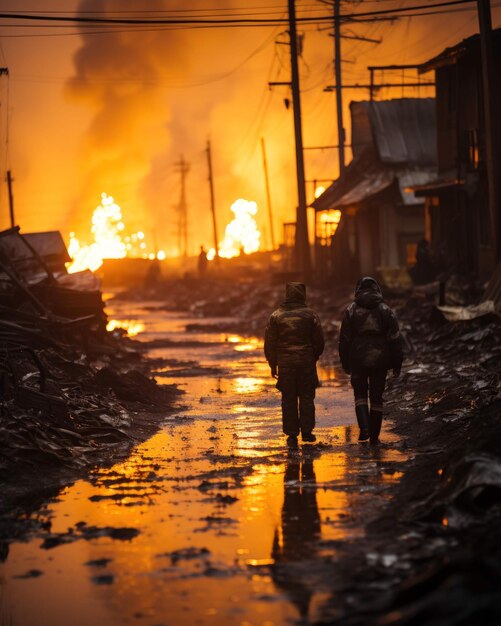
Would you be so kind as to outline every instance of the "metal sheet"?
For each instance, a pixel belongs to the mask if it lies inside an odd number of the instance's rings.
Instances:
[[[404,98],[386,101],[361,103],[366,106],[371,124],[375,146],[382,163],[427,166],[434,166],[437,161],[435,98]]]

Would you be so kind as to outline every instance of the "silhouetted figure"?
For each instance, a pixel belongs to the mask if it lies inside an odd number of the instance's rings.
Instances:
[[[272,577],[277,587],[285,590],[303,618],[307,618],[313,592],[310,574],[304,562],[314,557],[315,549],[321,533],[321,525],[316,496],[316,480],[312,458],[297,458],[296,453],[289,453],[284,478],[284,496],[281,519],[281,532],[275,531],[272,552],[274,563],[272,570]]]
[[[431,256],[430,247],[429,242],[424,238],[417,243],[416,258],[416,263],[409,271],[412,279],[415,284],[426,284],[431,282],[435,279],[436,273],[436,268]]]
[[[156,286],[160,280],[161,276],[161,271],[160,264],[159,260],[155,258],[155,259],[151,261],[144,279],[144,285],[148,288],[152,288]]]
[[[207,269],[208,261],[207,257],[207,253],[204,248],[204,246],[200,246],[200,251],[198,259],[198,272],[200,277],[203,277],[205,274]]]
[[[360,431],[359,441],[365,441],[370,438],[371,443],[377,443],[381,428],[383,409],[383,399],[387,370],[393,369],[394,376],[399,376],[403,358],[402,343],[397,319],[393,311],[383,301],[381,290],[376,280],[370,277],[364,277],[358,281],[355,291],[355,300],[345,311],[343,315],[339,343],[339,354],[344,371],[351,375],[351,383],[354,390],[356,415]],[[368,399],[370,399],[370,412]]]
[[[315,413],[314,398],[318,382],[316,363],[324,348],[324,339],[321,325],[318,315],[306,305],[306,288],[303,283],[291,282],[286,284],[286,299],[271,315],[265,331],[265,342],[264,347],[265,355],[271,369],[271,375],[278,379],[276,387],[282,392],[282,411],[283,431],[288,437],[288,445],[297,446],[297,437],[301,431],[303,441],[311,442],[317,440],[312,433],[315,425]]]

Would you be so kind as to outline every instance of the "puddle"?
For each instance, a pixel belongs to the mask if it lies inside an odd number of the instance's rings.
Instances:
[[[339,550],[363,535],[363,527],[386,503],[388,486],[400,478],[403,455],[391,444],[396,438],[384,429],[385,445],[376,450],[357,443],[358,430],[353,424],[352,396],[345,376],[333,367],[321,365],[322,386],[317,393],[317,443],[288,452],[280,431],[280,398],[263,357],[261,341],[232,335],[185,332],[186,324],[198,321],[139,305],[118,304],[111,312],[114,320],[130,320],[132,328],[144,327],[137,340],[203,341],[205,346],[154,348],[151,355],[185,363],[173,378],[163,370],[158,382],[180,384],[186,391],[185,408],[166,418],[165,425],[154,437],[136,448],[125,462],[98,471],[62,491],[43,513],[51,520],[42,534],[28,542],[11,544],[7,560],[1,566],[1,623],[22,626],[71,626],[141,624],[149,626],[207,624],[267,625],[315,621],[328,599]],[[202,375],[183,375],[182,367],[189,371],[192,360],[197,362]]]

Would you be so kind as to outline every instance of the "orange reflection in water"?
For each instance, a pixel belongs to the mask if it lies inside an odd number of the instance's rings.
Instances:
[[[234,380],[233,388],[235,392],[241,394],[255,393],[259,391],[264,387],[264,383],[262,379],[258,378],[248,377],[239,377]]]
[[[262,348],[264,344],[262,339],[255,337],[245,337],[238,335],[229,335],[225,337],[226,342],[234,344],[234,350],[238,352],[244,352],[257,350]]]
[[[209,625],[283,623],[301,618],[316,619],[328,591],[328,575],[324,589],[311,573],[337,548],[326,545],[327,540],[353,539],[364,531],[360,520],[354,523],[354,512],[364,509],[364,490],[353,488],[367,485],[367,465],[373,464],[377,481],[379,456],[362,457],[362,448],[350,443],[349,428],[335,427],[328,430],[340,444],[319,453],[313,445],[287,453],[282,440],[266,438],[266,420],[254,416],[248,420],[199,420],[168,427],[138,448],[130,458],[107,469],[97,471],[89,481],[81,481],[66,489],[52,506],[54,534],[77,528],[80,521],[97,527],[137,528],[141,533],[131,541],[116,541],[106,538],[89,541],[80,540],[49,552],[37,550],[46,560],[41,567],[45,575],[29,583],[33,607],[58,589],[72,598],[72,610],[82,615],[80,624],[97,623],[107,626],[121,626],[141,614],[154,623],[172,622],[181,626],[197,623]],[[33,608],[28,617],[14,622],[20,626],[63,626],[57,604],[40,621]],[[23,553],[33,566],[33,546],[15,545],[10,561]],[[112,575],[112,587],[90,583],[92,575]],[[196,556],[173,560],[172,554],[188,550]],[[100,559],[111,559],[103,568],[84,565]],[[26,581],[13,581],[21,599]],[[229,504],[221,504],[216,495],[237,498]],[[257,599],[272,597],[280,601],[272,603]],[[80,590],[75,598],[71,588]],[[61,571],[68,583],[61,582]],[[357,462],[364,470],[360,475]]]
[[[145,325],[143,322],[136,320],[124,320],[113,319],[108,321],[107,326],[107,330],[111,332],[116,329],[122,329],[126,330],[128,336],[132,337],[136,336],[145,330]]]

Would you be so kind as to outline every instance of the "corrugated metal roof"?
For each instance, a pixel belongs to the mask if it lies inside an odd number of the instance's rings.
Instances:
[[[435,165],[437,161],[435,103],[434,98],[406,98],[384,101],[378,101],[359,103],[366,107],[370,121],[374,140],[379,157],[383,163],[431,166]]]
[[[337,200],[335,208],[343,208],[357,204],[373,196],[387,188],[393,183],[394,178],[390,172],[382,170],[381,171],[368,173],[361,178],[350,190]]]
[[[347,208],[367,200],[388,188],[396,182],[398,188],[400,192],[400,198],[395,200],[405,205],[421,204],[423,200],[415,195],[414,188],[432,181],[436,176],[436,169],[433,167],[416,169],[374,166],[365,168],[362,158],[341,182],[336,180],[312,205],[316,211]]]
[[[401,201],[405,204],[419,203],[410,188],[415,185],[424,184],[436,176],[436,137],[435,100],[431,98],[421,99],[413,98],[395,99],[397,100],[352,102],[350,106],[352,117],[352,143],[354,147],[354,158],[345,171],[344,175],[334,182],[312,205],[318,211],[344,207],[362,202],[387,188],[396,181],[400,189]]]
[[[331,209],[336,206],[341,198],[361,182],[364,177],[377,169],[377,160],[370,145],[364,151],[352,160],[346,168],[344,175],[339,178],[322,193],[311,205],[318,211]]]

